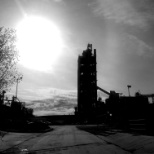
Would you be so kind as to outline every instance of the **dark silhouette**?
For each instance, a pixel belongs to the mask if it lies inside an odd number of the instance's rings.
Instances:
[[[88,44],[87,49],[84,51],[83,51],[82,55],[78,57],[78,104],[77,113],[83,120],[90,119],[88,118],[94,114],[97,100],[97,85],[96,68],[96,51],[94,48],[94,53],[92,53],[92,44]]]
[[[12,100],[9,100],[5,98],[5,91],[3,91],[0,95],[0,130],[10,131],[14,131],[21,132],[19,131],[25,132],[34,130],[36,131],[40,130],[38,129],[44,127],[45,129],[46,127],[41,124],[37,122],[38,123],[33,123],[35,117],[33,115],[33,109],[29,108],[26,107],[24,102],[22,102],[17,98],[14,96],[13,95]],[[36,125],[38,126],[35,126]]]
[[[130,96],[130,90],[129,92],[130,85],[127,86],[128,90],[129,96],[122,96],[118,93],[114,91],[109,92],[97,86],[96,62],[96,50],[94,50],[94,55],[92,52],[92,45],[88,43],[87,50],[83,51],[82,55],[78,57],[78,105],[75,109],[75,114],[80,124],[91,123],[104,123],[113,127],[120,128],[126,131],[130,131],[149,134],[154,134],[154,128],[153,124],[154,118],[154,101],[150,104],[148,98],[150,97],[154,100],[154,94],[142,94],[139,92],[136,93],[135,96]],[[101,98],[97,98],[97,89],[104,93],[110,96],[103,102]]]

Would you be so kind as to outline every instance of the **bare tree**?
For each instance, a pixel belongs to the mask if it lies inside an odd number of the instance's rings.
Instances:
[[[14,84],[21,74],[17,71],[17,66],[16,66],[18,59],[18,53],[16,47],[16,35],[15,30],[8,28],[0,27],[0,91],[5,90],[7,90]]]

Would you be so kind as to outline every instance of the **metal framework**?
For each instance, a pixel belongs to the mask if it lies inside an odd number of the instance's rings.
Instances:
[[[92,44],[88,44],[87,49],[83,51],[82,56],[81,54],[78,58],[78,114],[82,115],[83,116],[89,116],[93,113],[94,113],[96,105],[97,99],[97,79],[96,62],[96,49],[94,49],[94,54],[92,51]]]

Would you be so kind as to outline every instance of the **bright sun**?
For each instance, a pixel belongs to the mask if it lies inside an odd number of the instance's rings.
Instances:
[[[22,21],[21,21],[17,27],[17,47],[19,51],[20,59],[20,63],[29,68],[41,71],[46,71],[51,69],[53,64],[57,61],[57,59],[61,53],[64,44],[59,29],[50,21],[44,18],[38,17],[27,17]]]

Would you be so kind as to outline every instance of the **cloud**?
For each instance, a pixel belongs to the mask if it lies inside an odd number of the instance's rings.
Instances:
[[[64,0],[53,0],[56,2],[62,2]]]
[[[34,115],[48,115],[48,114],[52,115],[66,114],[70,114],[74,113],[74,107],[77,106],[77,94],[76,90],[66,90],[51,88],[41,88],[37,89],[37,91],[34,89],[25,89],[20,92],[19,98],[22,98],[21,101],[25,101],[27,107],[35,109],[34,110]]]
[[[74,109],[70,109],[66,111],[65,110],[61,111],[55,111],[53,110],[49,111],[41,110],[35,111],[35,115],[39,116],[50,115],[64,115],[73,114],[74,113]]]
[[[108,19],[114,20],[115,22],[120,23],[126,24],[131,26],[135,26],[141,28],[146,28],[149,26],[147,22],[148,19],[151,12],[143,11],[145,12],[141,11],[144,10],[139,8],[143,8],[148,7],[150,6],[144,6],[142,2],[138,8],[136,7],[138,4],[135,5],[132,1],[128,0],[97,0],[95,4],[94,11],[97,15],[102,16]],[[143,2],[143,0],[140,0],[141,3],[141,1]]]
[[[134,45],[135,49],[133,51],[135,50],[137,55],[139,56],[143,56],[149,58],[153,57],[154,55],[153,50],[154,50],[152,46],[149,45],[144,41],[137,37],[133,35],[128,34],[127,33],[126,38],[127,45],[133,47]]]
[[[52,1],[50,0],[41,0],[44,2],[50,3]],[[63,2],[63,0],[52,0],[55,2],[60,3],[58,2]]]
[[[74,113],[74,107],[77,106],[77,99],[75,98],[71,98],[64,96],[66,97],[62,96],[53,96],[55,97],[51,99],[37,100],[32,101],[25,106],[35,109],[34,110],[34,115],[40,115],[45,114],[43,115],[51,114],[49,115],[53,114],[52,115],[58,114],[56,115],[61,114],[70,114]]]

